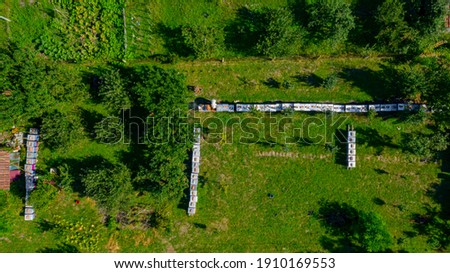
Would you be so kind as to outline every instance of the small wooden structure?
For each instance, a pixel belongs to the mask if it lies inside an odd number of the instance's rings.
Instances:
[[[10,155],[8,152],[4,151],[0,151],[0,190],[9,190],[10,188]]]

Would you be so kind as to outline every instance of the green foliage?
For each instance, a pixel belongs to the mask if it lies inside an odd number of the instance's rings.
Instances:
[[[349,33],[355,26],[354,17],[350,5],[347,1],[339,0],[319,0],[307,5],[307,15],[308,29],[312,36],[318,40],[325,41],[335,47],[342,44],[347,40]]]
[[[443,151],[447,149],[448,145],[448,139],[447,141],[448,136],[441,133],[436,133],[432,135],[414,134],[405,138],[404,145],[404,149],[416,155],[429,159],[435,156],[437,152]]]
[[[5,96],[0,96],[0,118],[6,123],[19,125],[23,125],[29,120],[35,118],[40,118],[57,106],[57,102],[78,103],[82,103],[88,96],[85,86],[77,70],[70,68],[63,67],[36,55],[34,50],[28,49],[17,49],[13,44],[6,48],[0,48],[1,60],[0,80],[3,82],[2,91],[8,91],[9,95]]]
[[[105,103],[108,108],[112,114],[117,114],[122,110],[131,108],[131,101],[127,89],[127,83],[121,75],[119,70],[111,68],[104,71],[100,77],[99,95],[103,103]]]
[[[275,57],[294,54],[300,52],[302,31],[295,23],[291,11],[285,8],[250,8],[246,7],[238,10],[238,19],[234,22],[235,26],[229,31],[233,32],[231,36],[236,47],[243,51],[253,54],[262,55],[270,57]]]
[[[331,202],[321,202],[321,207],[319,211],[319,219],[323,220],[332,236],[343,237],[353,248],[363,252],[384,252],[388,250],[392,247],[393,241],[391,234],[388,231],[386,225],[380,216],[372,212],[365,212],[357,209],[345,203]]]
[[[338,75],[335,73],[333,73],[325,78],[322,84],[323,87],[329,90],[335,88],[338,83]]]
[[[406,0],[406,5],[408,8],[406,14],[406,19],[411,26],[417,30],[420,31],[422,35],[431,36],[435,36],[441,34],[444,29],[443,19],[446,15],[448,4],[449,4],[447,0],[432,0],[428,1],[414,0]]]
[[[58,166],[58,173],[56,177],[56,181],[57,181],[59,187],[60,187],[66,191],[71,191],[72,188],[75,181],[75,179],[71,172],[71,168],[68,164],[65,164]]]
[[[122,13],[123,1],[108,1],[96,0],[92,1],[61,2],[53,7],[53,17],[49,27],[49,31],[42,35],[38,43],[41,51],[57,60],[76,61],[98,58],[113,59],[120,59],[123,55],[123,26]]]
[[[369,109],[368,113],[367,115],[369,120],[373,121],[376,117],[377,116],[377,112],[373,109]]]
[[[36,40],[47,32],[47,26],[51,18],[45,11],[51,7],[47,1],[37,2],[33,5],[22,5],[20,1],[9,1],[12,3],[10,19],[12,19],[13,23],[9,23],[12,41],[22,48],[29,48],[34,47]]]
[[[187,111],[187,105],[186,101],[188,93],[185,81],[185,76],[174,70],[165,70],[161,68],[153,66],[145,66],[137,69],[137,73],[141,80],[134,86],[133,91],[138,97],[141,107],[151,116],[148,120],[149,126],[149,131],[147,134],[149,165],[147,169],[152,170],[148,175],[148,179],[154,183],[164,185],[164,189],[169,196],[174,195],[179,195],[186,182],[185,169],[184,163],[187,158],[187,144],[189,140],[190,133],[185,115]]]
[[[67,145],[80,138],[84,135],[84,132],[79,112],[75,110],[67,112],[62,112],[58,110],[53,110],[45,115],[42,120],[42,126],[41,130],[42,134],[42,138],[47,145],[55,147],[62,147]]]
[[[372,212],[368,213],[360,213],[358,221],[359,223],[359,231],[355,234],[355,238],[358,240],[365,252],[384,252],[390,249],[393,243],[393,239],[391,235],[388,231],[386,225],[382,219],[379,215]]]
[[[49,184],[43,183],[42,183],[30,194],[29,204],[33,205],[34,208],[39,210],[42,209],[47,209],[49,205],[53,203],[57,195],[58,190],[53,186]]]
[[[6,191],[0,191],[0,235],[1,235],[10,231],[11,228],[9,219],[8,214],[7,208],[8,204],[8,196]]]
[[[99,227],[93,224],[85,223],[84,224],[82,220],[74,222],[71,222],[56,215],[53,220],[47,223],[58,235],[62,237],[64,242],[67,244],[75,246],[79,250],[83,252],[93,252],[98,251],[99,247],[100,238]]]
[[[383,77],[385,81],[386,88],[391,89],[391,93],[405,99],[420,100],[421,97],[426,96],[426,92],[430,90],[431,81],[429,75],[427,68],[421,65],[417,64],[404,64],[400,65],[396,65],[386,66],[383,69]]]
[[[448,235],[450,232],[450,220],[445,220],[438,216],[434,216],[430,223],[425,226],[425,231],[428,236],[428,243],[435,249],[442,250],[446,248],[450,243],[450,238]]]
[[[378,28],[376,39],[378,44],[386,51],[397,53],[402,53],[404,54],[416,50],[415,45],[418,33],[414,29],[410,28],[405,20],[405,12],[404,3],[399,0],[388,0],[379,6],[375,18],[375,22]]]
[[[117,144],[122,138],[124,131],[124,126],[123,122],[120,118],[114,117],[108,117],[99,122],[95,126],[95,138],[99,141],[104,144]]]
[[[224,32],[223,27],[216,25],[206,26],[208,25],[190,25],[182,27],[182,34],[186,47],[190,49],[194,54],[198,58],[209,58],[217,55],[223,50],[224,44]]]
[[[260,35],[257,43],[256,44],[256,51],[260,54],[265,56],[274,57],[289,55],[295,52],[297,52],[301,34],[299,28],[294,23],[292,14],[289,10],[284,8],[272,9],[267,8],[260,11],[261,21],[264,22],[261,26]]]
[[[405,121],[411,123],[420,124],[424,122],[427,118],[427,113],[424,108],[420,108],[417,112],[412,112],[408,110],[407,110],[403,113],[405,116]]]
[[[122,207],[127,203],[127,199],[132,190],[131,177],[131,173],[125,165],[120,164],[115,166],[104,166],[100,169],[88,169],[82,179],[86,194],[96,200],[99,206],[104,208],[110,211]]]

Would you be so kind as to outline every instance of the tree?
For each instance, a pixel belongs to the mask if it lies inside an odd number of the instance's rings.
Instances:
[[[186,116],[187,110],[187,88],[184,75],[175,70],[165,70],[161,68],[153,66],[137,67],[136,73],[139,79],[133,89],[139,103],[144,110],[144,114],[148,116],[148,129],[146,137],[147,148],[147,156],[148,160],[144,168],[148,172],[143,176],[152,183],[160,185],[169,196],[176,196],[181,194],[186,182],[185,167],[184,163],[187,159],[187,154],[190,132]]]
[[[358,221],[358,225],[359,229],[355,234],[355,238],[366,252],[384,252],[392,246],[393,242],[391,234],[388,231],[385,224],[380,216],[376,214],[371,212],[367,213],[363,212],[360,212]]]
[[[190,49],[194,54],[198,58],[209,58],[215,56],[220,53],[224,46],[224,34],[223,27],[216,25],[211,26],[203,25],[190,25],[182,27],[182,34],[186,47]]]
[[[100,207],[102,207],[110,211],[119,208],[127,203],[127,199],[132,190],[131,177],[131,173],[125,165],[120,164],[113,166],[105,165],[98,169],[88,169],[82,179],[82,182],[85,188],[86,195],[91,197],[96,200]]]
[[[105,103],[112,114],[116,114],[123,109],[129,109],[131,106],[131,101],[128,94],[127,89],[127,85],[126,81],[122,78],[119,69],[110,68],[104,71],[100,77],[99,95],[103,103]]]
[[[297,52],[301,45],[301,39],[303,32],[301,28],[295,24],[292,13],[287,8],[251,8],[245,7],[238,10],[237,14],[237,18],[228,33],[231,33],[229,38],[231,43],[237,48],[246,53],[251,54],[263,55],[273,57],[292,54]]]
[[[406,20],[409,24],[412,27],[421,33],[422,36],[435,36],[441,34],[444,29],[444,25],[443,18],[445,17],[448,5],[448,0],[431,0],[427,1],[419,0],[406,0],[406,5],[408,8],[406,11]]]
[[[300,38],[300,29],[295,25],[292,14],[288,9],[284,8],[272,9],[266,8],[261,11],[262,19],[264,23],[261,30],[260,36],[256,45],[256,49],[258,53],[266,56],[273,57],[281,56],[291,54],[296,50],[295,46],[298,46]]]
[[[338,238],[338,241],[343,243],[351,247],[351,251],[376,252],[385,252],[392,246],[393,242],[391,234],[389,233],[385,224],[380,216],[372,212],[366,212],[355,208],[346,203],[320,201],[319,217],[324,223],[330,234]]]
[[[339,0],[319,0],[313,1],[307,5],[307,13],[308,29],[312,36],[313,37],[319,40],[329,42],[334,47],[340,45],[346,41],[351,30],[355,27],[354,18],[350,5],[347,1]]]
[[[390,91],[393,96],[416,101],[420,101],[430,90],[431,84],[430,74],[426,66],[418,64],[408,64],[384,66],[382,73],[385,80],[385,87]]]
[[[447,149],[448,145],[448,139],[447,141],[448,136],[442,133],[436,133],[432,135],[426,135],[414,134],[408,137],[404,141],[404,149],[416,155],[429,159],[436,156],[437,152],[443,151]]]
[[[375,21],[378,30],[377,32],[376,39],[379,46],[387,51],[404,54],[416,50],[417,44],[415,44],[418,33],[413,29],[409,27],[405,19],[405,14],[404,3],[399,0],[387,0],[379,6],[375,17]]]
[[[0,118],[3,124],[14,125],[23,125],[33,118],[40,118],[46,113],[56,108],[59,103],[79,104],[89,97],[86,86],[82,83],[82,79],[77,69],[64,66],[45,59],[37,55],[33,49],[17,49],[14,44],[6,48],[0,48],[1,59],[0,64],[0,80],[3,84],[0,88]]]
[[[41,129],[43,141],[50,147],[54,147],[56,148],[65,146],[84,135],[84,132],[79,113],[77,110],[74,110],[66,112],[62,112],[58,110],[52,110],[44,115],[42,122],[42,127]]]

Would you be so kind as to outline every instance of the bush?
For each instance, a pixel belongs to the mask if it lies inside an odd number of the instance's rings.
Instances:
[[[322,84],[323,87],[329,90],[334,89],[336,86],[338,82],[338,78],[337,74],[334,73],[325,78]]]
[[[301,39],[303,35],[303,31],[295,24],[292,13],[287,8],[249,8],[245,7],[238,10],[237,15],[237,19],[228,31],[229,35],[230,43],[234,44],[236,48],[248,54],[253,54],[262,55],[270,57],[276,57],[298,53],[301,46]]]
[[[52,185],[43,183],[43,184],[38,185],[40,186],[33,190],[30,196],[29,203],[36,209],[46,209],[55,199],[57,195],[58,190],[53,186]]]
[[[298,50],[301,34],[300,29],[295,25],[292,13],[288,10],[284,8],[272,9],[267,8],[261,11],[262,22],[264,22],[261,28],[260,36],[256,45],[256,50],[259,54],[270,57],[275,57],[292,54]]]
[[[217,25],[210,26],[202,25],[194,25],[192,26],[186,26],[182,27],[182,34],[186,47],[190,49],[194,54],[198,58],[210,58],[216,56],[221,53],[224,46],[224,32],[223,28]]]
[[[82,178],[82,182],[85,188],[86,195],[91,197],[96,200],[99,206],[111,211],[125,205],[127,203],[128,195],[132,192],[131,174],[127,167],[123,165],[117,165],[115,166],[102,166],[102,169],[95,169],[87,170],[85,175]]]
[[[129,95],[127,91],[127,85],[126,81],[122,78],[120,72],[116,69],[110,68],[104,71],[100,77],[99,95],[103,103],[107,105],[108,108],[112,114],[117,114],[122,110],[131,108],[131,101]]]
[[[432,136],[428,135],[424,135],[414,134],[408,137],[404,141],[404,149],[418,156],[424,157],[428,159],[435,157],[438,152],[446,150],[448,146],[448,142],[447,138],[448,136],[441,133],[436,133]]]
[[[39,119],[56,107],[60,103],[78,104],[83,102],[89,95],[84,84],[78,70],[54,63],[36,55],[32,49],[17,49],[13,43],[8,48],[0,48],[1,65],[0,76],[0,81],[5,89],[10,91],[10,95],[6,96],[0,96],[0,118],[3,123],[19,126],[26,124],[28,120]]]
[[[391,234],[389,233],[385,224],[380,216],[371,212],[368,213],[357,209],[345,203],[331,202],[321,202],[318,216],[323,222],[333,236],[341,237],[345,241],[353,247],[363,252],[385,252],[391,247],[393,242]]]
[[[385,80],[385,87],[390,90],[392,95],[411,100],[420,101],[422,97],[427,95],[426,92],[429,92],[432,87],[432,84],[430,80],[430,76],[426,67],[418,64],[404,64],[398,65],[385,66],[382,73]]]
[[[344,43],[347,39],[350,31],[355,27],[354,18],[352,11],[348,2],[341,0],[319,0],[307,5],[307,20],[308,24],[307,26],[311,36],[320,41],[325,41],[335,47]]]
[[[379,46],[386,51],[396,53],[406,54],[407,53],[417,51],[417,45],[418,33],[414,29],[410,28],[405,20],[405,16],[404,3],[399,0],[388,0],[379,6],[375,18],[375,23],[378,29],[376,39]]]
[[[107,144],[116,144],[123,139],[124,127],[123,121],[119,118],[115,117],[108,117],[99,122],[95,126],[95,137],[100,143]]]
[[[84,135],[82,123],[80,118],[80,114],[75,110],[68,112],[61,112],[57,110],[53,110],[45,115],[43,118],[41,131],[43,140],[49,147],[53,146],[53,147],[57,148],[69,145],[70,143]]]
[[[392,235],[388,231],[386,225],[380,216],[374,213],[360,213],[359,220],[359,229],[355,236],[356,239],[358,240],[365,252],[384,252],[390,249],[393,243]]]

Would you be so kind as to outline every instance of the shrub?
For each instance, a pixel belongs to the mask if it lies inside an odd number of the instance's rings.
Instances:
[[[131,106],[131,101],[129,95],[127,91],[127,85],[126,81],[122,78],[120,72],[116,69],[110,68],[103,72],[100,78],[99,95],[102,101],[108,108],[112,114],[117,114],[123,109],[129,109]]]
[[[437,152],[443,151],[447,149],[448,145],[447,135],[440,133],[436,133],[432,136],[428,135],[424,135],[414,134],[407,137],[404,141],[404,148],[410,152],[416,155],[429,159],[435,156]]]
[[[272,9],[267,8],[261,11],[262,22],[264,22],[261,28],[260,36],[256,45],[256,49],[259,54],[271,57],[275,57],[293,54],[298,49],[301,33],[299,28],[295,25],[292,14],[289,10],[284,8]]]
[[[322,84],[323,87],[330,90],[335,88],[338,82],[338,78],[337,74],[334,73],[325,78]]]
[[[194,54],[198,58],[208,58],[216,56],[221,52],[224,46],[224,32],[223,27],[216,25],[211,26],[201,25],[193,25],[191,26],[186,26],[182,27],[182,34],[186,47],[190,49]]]
[[[350,31],[355,27],[354,18],[349,3],[342,0],[318,0],[307,5],[307,15],[308,29],[312,36],[318,40],[325,41],[335,47],[342,44],[346,41]]]
[[[426,67],[416,64],[403,64],[401,65],[397,65],[385,66],[382,73],[385,80],[385,84],[386,88],[390,90],[392,95],[399,96],[404,99],[419,100],[422,96],[426,95],[426,92],[431,89],[431,82]]]
[[[84,135],[82,123],[78,111],[74,110],[67,112],[62,112],[58,110],[53,110],[45,115],[43,118],[41,131],[43,140],[48,146],[52,146],[57,148],[62,147],[68,145],[77,139]]]
[[[52,185],[43,183],[44,184],[40,184],[35,190],[34,189],[30,196],[29,203],[32,204],[35,209],[46,209],[55,199],[57,195],[57,189],[53,186]]]
[[[82,178],[82,182],[85,188],[86,194],[96,200],[100,207],[102,207],[108,210],[113,210],[125,205],[128,197],[132,189],[131,178],[131,174],[127,167],[123,165],[118,165],[114,166],[103,166],[102,169],[95,169],[87,170],[85,175]]]

